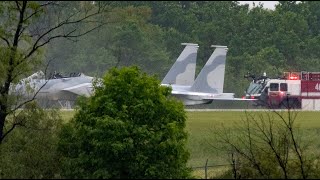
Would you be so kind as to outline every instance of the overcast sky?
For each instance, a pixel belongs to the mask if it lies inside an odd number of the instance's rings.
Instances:
[[[278,4],[278,1],[243,1],[239,1],[240,4],[249,4],[250,8],[251,6],[252,8],[253,2],[255,2],[256,6],[260,3],[258,2],[261,2],[265,8],[274,10],[275,9],[275,5]]]

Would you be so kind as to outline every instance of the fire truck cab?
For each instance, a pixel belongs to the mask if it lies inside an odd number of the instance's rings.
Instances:
[[[302,106],[302,101],[308,99],[320,99],[320,72],[306,72],[284,72],[282,77],[272,79],[266,78],[262,81],[253,80],[250,85],[246,92],[246,98],[258,99],[257,105],[265,106],[271,108],[295,108],[300,109]]]
[[[267,82],[266,87],[262,90],[261,94],[260,99],[261,100],[265,102],[267,106],[274,108],[284,108],[288,107],[301,108],[300,87],[300,81],[295,80],[277,79],[272,79]]]

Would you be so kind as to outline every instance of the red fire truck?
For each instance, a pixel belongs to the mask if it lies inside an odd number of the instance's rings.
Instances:
[[[283,76],[278,78],[269,78],[265,76],[258,78],[254,78],[250,85],[246,91],[246,95],[244,98],[258,99],[258,101],[252,101],[257,105],[263,106],[271,108],[300,108],[305,105],[306,106],[311,103],[311,104],[317,102],[320,109],[320,100],[318,103],[318,99],[320,99],[320,72],[304,72],[284,72]]]

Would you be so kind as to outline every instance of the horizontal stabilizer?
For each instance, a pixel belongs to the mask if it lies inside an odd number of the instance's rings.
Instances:
[[[90,96],[92,93],[93,88],[92,83],[83,83],[81,84],[67,88],[61,90],[63,91],[67,91],[75,94],[80,95]]]
[[[227,100],[244,101],[253,101],[258,99],[250,99],[236,98],[234,97],[234,93],[217,93],[219,94],[211,93],[196,92],[188,91],[177,91],[173,90],[171,93],[174,95],[181,95],[183,94],[185,96],[195,96],[199,99],[208,100]]]

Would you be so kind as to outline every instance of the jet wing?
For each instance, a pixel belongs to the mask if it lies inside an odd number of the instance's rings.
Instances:
[[[229,99],[222,99],[225,100],[229,100],[242,101],[255,101],[259,99],[252,99],[238,98],[231,98]]]
[[[74,86],[62,89],[62,91],[67,91],[75,94],[80,95],[90,96],[92,94],[92,90],[93,88],[92,83],[84,83],[82,84],[81,84]]]
[[[170,93],[178,95],[194,96],[198,96],[196,97],[203,99],[222,100],[231,100],[248,101],[253,101],[258,99],[252,99],[236,98],[234,97],[234,93],[216,93],[218,94],[210,93],[197,92],[189,91],[173,91]]]

